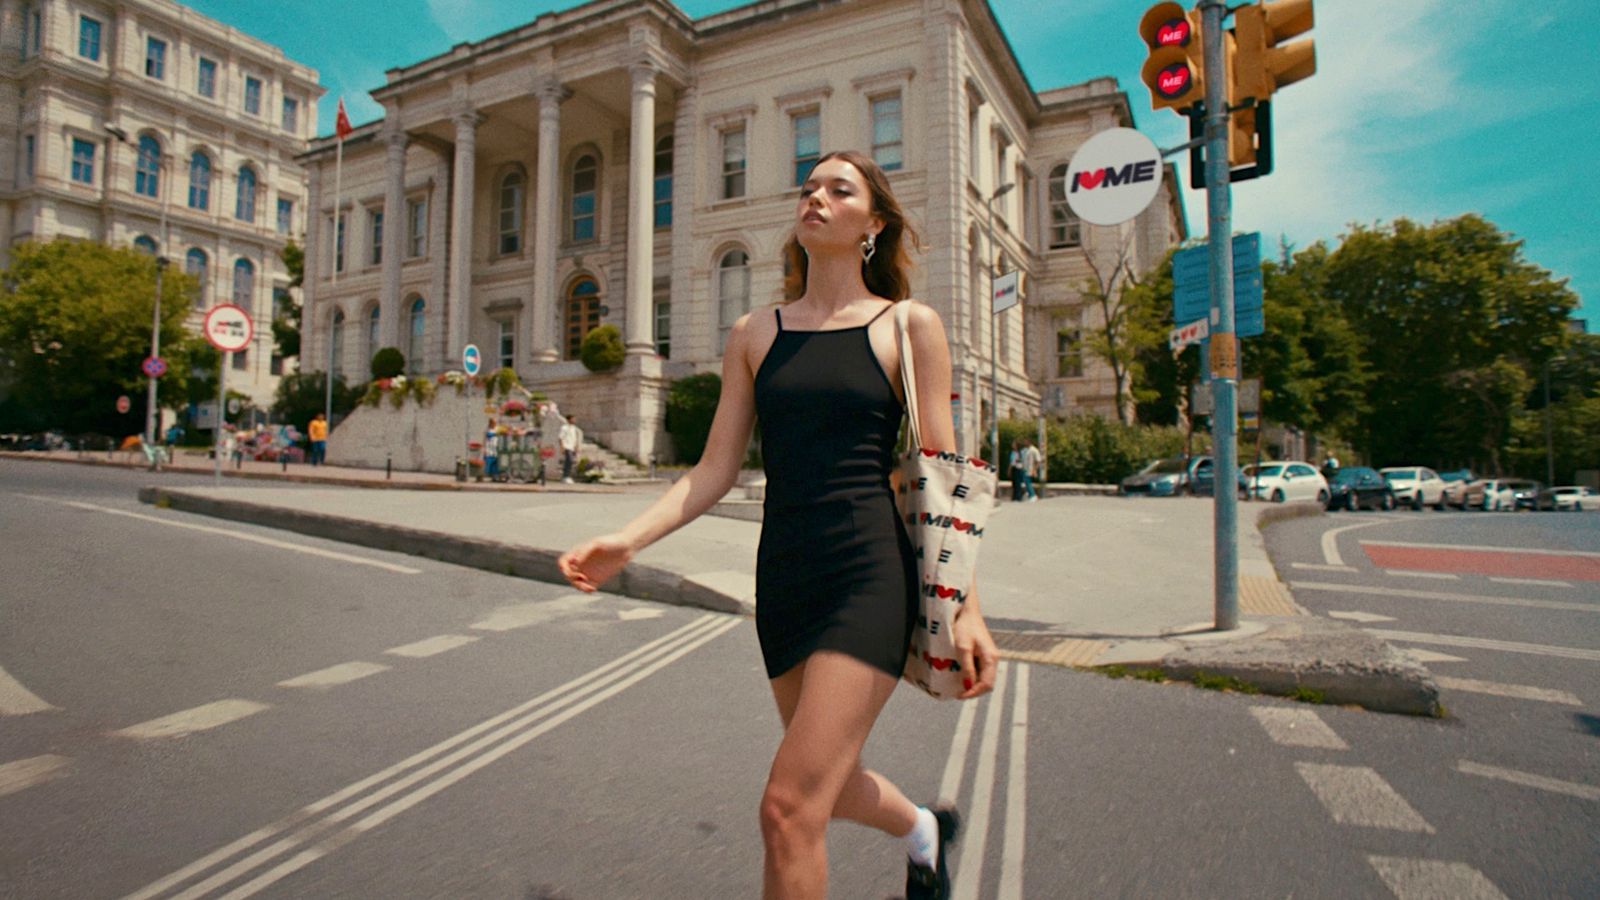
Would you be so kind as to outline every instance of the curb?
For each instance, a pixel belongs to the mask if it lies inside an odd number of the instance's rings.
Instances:
[[[145,504],[312,536],[373,549],[406,554],[550,584],[569,585],[556,566],[560,554],[555,551],[319,513],[312,513],[243,501],[217,499],[155,486],[140,488],[137,498]],[[754,616],[754,600],[728,592],[734,586],[724,573],[686,575],[631,561],[608,591],[635,599],[701,608],[734,615]]]

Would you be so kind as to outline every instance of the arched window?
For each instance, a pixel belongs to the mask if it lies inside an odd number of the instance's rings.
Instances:
[[[194,209],[209,210],[209,192],[211,180],[211,163],[208,157],[200,150],[191,155],[188,206]]]
[[[232,302],[248,313],[252,312],[253,285],[255,270],[250,260],[240,257],[234,265],[233,279]]]
[[[329,352],[329,378],[339,375],[343,367],[344,357],[344,332],[345,318],[342,311],[336,308],[331,322]]]
[[[253,223],[255,219],[257,184],[257,176],[253,169],[248,166],[243,166],[238,170],[237,181],[237,191],[235,217],[240,220]]]
[[[159,175],[161,164],[161,150],[159,142],[151,135],[142,135],[138,142],[138,156],[136,168],[135,187],[136,193],[150,197],[157,197],[159,192]]]
[[[654,171],[654,227],[660,228],[670,227],[672,220],[673,159],[674,141],[673,136],[669,134],[658,140],[655,150]]]
[[[199,248],[191,248],[186,252],[185,263],[185,272],[197,282],[190,299],[195,309],[202,309],[207,306],[208,280],[208,255]]]
[[[415,374],[421,371],[421,357],[423,353],[425,330],[425,314],[426,306],[423,298],[417,297],[411,304],[409,312],[409,340],[406,355],[407,372]]]
[[[515,254],[521,251],[522,245],[523,216],[525,183],[522,173],[518,171],[512,171],[505,174],[500,182],[498,198],[498,215],[499,233],[498,252],[502,255]]]
[[[747,253],[739,248],[724,253],[717,263],[717,293],[719,304],[719,323],[718,354],[722,352],[729,332],[736,321],[749,310],[750,281]]]
[[[380,348],[380,333],[381,311],[379,304],[374,304],[370,310],[368,317],[366,348],[366,357],[369,361]]]
[[[133,244],[134,249],[140,252],[153,256],[158,255],[158,247],[156,241],[148,235],[141,234],[134,239]]]
[[[1066,179],[1069,165],[1064,163],[1052,168],[1049,178],[1049,205],[1051,219],[1049,241],[1049,247],[1053,249],[1079,246],[1081,242],[1079,218],[1072,211],[1068,202]]]
[[[588,332],[599,325],[601,303],[598,284],[591,277],[583,277],[573,282],[568,292],[566,334],[566,359],[580,359],[582,341]]]
[[[598,176],[598,165],[595,155],[585,153],[576,159],[573,165],[571,177],[571,207],[570,218],[571,240],[575,242],[593,240],[596,235],[596,219]]]

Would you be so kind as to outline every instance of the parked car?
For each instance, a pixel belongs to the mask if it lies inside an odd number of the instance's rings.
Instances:
[[[1328,494],[1326,505],[1328,510],[1345,509],[1353,511],[1365,508],[1392,510],[1396,504],[1394,490],[1381,474],[1369,467],[1357,466],[1347,466],[1339,469],[1327,484]]]
[[[1445,486],[1442,501],[1445,505],[1460,508],[1465,508],[1465,496],[1468,488],[1477,478],[1470,469],[1458,469],[1439,473],[1440,478],[1445,482]]]
[[[1199,456],[1188,459],[1176,457],[1155,460],[1133,475],[1123,479],[1119,484],[1118,493],[1124,495],[1163,496],[1177,496],[1189,490],[1194,468],[1204,461],[1206,465],[1210,465],[1210,457]]]
[[[1573,511],[1600,510],[1600,494],[1590,488],[1583,486],[1557,486],[1543,490],[1539,493],[1536,506],[1538,510]]]
[[[1468,488],[1464,501],[1465,508],[1489,511],[1512,510],[1520,508],[1534,508],[1541,486],[1538,482],[1521,479],[1502,479],[1490,478],[1473,482]]]
[[[1425,505],[1443,510],[1446,482],[1433,470],[1427,467],[1413,466],[1409,467],[1389,467],[1380,470],[1380,474],[1389,482],[1398,504],[1407,505],[1419,512]]]
[[[1289,500],[1313,500],[1319,503],[1326,503],[1329,495],[1329,487],[1323,476],[1308,463],[1292,461],[1273,461],[1245,467],[1241,473],[1247,495],[1280,503]]]
[[[1195,496],[1212,496],[1214,492],[1214,459],[1209,456],[1194,457],[1190,486],[1190,493]],[[1242,500],[1247,497],[1247,486],[1242,470],[1237,474],[1237,489],[1238,495]]]

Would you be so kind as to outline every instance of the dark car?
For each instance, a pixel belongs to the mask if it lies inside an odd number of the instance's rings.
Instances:
[[[1209,466],[1210,457],[1196,457],[1186,460],[1181,457],[1154,460],[1137,473],[1121,480],[1118,490],[1119,494],[1134,496],[1177,496],[1189,490],[1194,469],[1203,463]]]
[[[1364,508],[1391,510],[1395,507],[1395,498],[1392,487],[1382,475],[1372,468],[1360,466],[1347,466],[1339,469],[1328,480],[1329,494],[1327,509],[1332,510],[1341,509],[1356,510]]]
[[[1214,492],[1214,459],[1209,456],[1194,457],[1195,463],[1192,470],[1190,485],[1190,493],[1195,496],[1212,496]],[[1248,499],[1249,485],[1240,468],[1237,477],[1237,492],[1240,499]]]

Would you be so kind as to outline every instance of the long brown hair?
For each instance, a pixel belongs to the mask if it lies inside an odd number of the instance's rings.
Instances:
[[[821,157],[812,168],[830,159],[840,159],[852,165],[862,174],[870,192],[872,213],[885,223],[876,240],[876,250],[870,261],[863,263],[863,278],[866,286],[873,294],[897,301],[910,297],[910,247],[921,249],[920,239],[893,194],[886,174],[870,156],[853,150],[831,152]],[[793,233],[783,249],[785,264],[784,301],[794,301],[805,293],[809,258]]]

